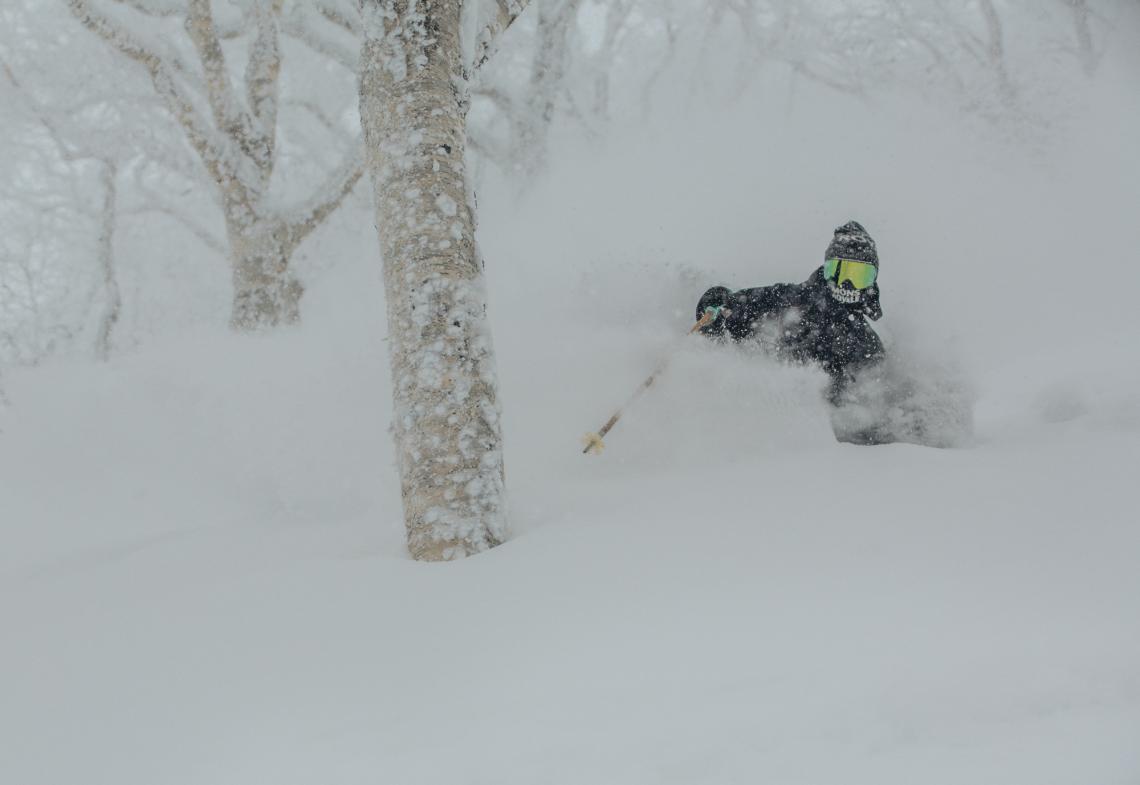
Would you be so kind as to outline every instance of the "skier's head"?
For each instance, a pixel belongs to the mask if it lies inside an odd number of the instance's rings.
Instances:
[[[857,221],[850,221],[835,230],[833,238],[826,250],[823,272],[831,296],[837,301],[848,304],[859,303],[863,296],[863,292],[877,280],[879,262],[875,242]]]

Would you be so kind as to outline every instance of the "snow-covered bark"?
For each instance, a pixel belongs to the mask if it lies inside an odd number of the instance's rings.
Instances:
[[[1099,61],[1099,55],[1094,44],[1090,23],[1091,10],[1088,6],[1087,0],[1064,0],[1071,10],[1078,52],[1085,74],[1090,77],[1094,75]]]
[[[538,6],[537,39],[531,73],[526,109],[521,121],[520,146],[522,173],[529,177],[538,173],[546,162],[549,133],[563,84],[568,54],[567,50],[571,31],[581,0],[543,0]]]
[[[50,109],[31,94],[4,58],[0,56],[0,71],[9,85],[14,88],[39,125],[45,130],[54,147],[59,160],[69,169],[94,164],[97,170],[101,197],[97,211],[92,215],[98,226],[94,255],[97,269],[95,285],[91,295],[99,314],[94,347],[96,358],[105,361],[110,358],[113,331],[120,318],[122,300],[118,279],[114,242],[118,221],[118,180],[119,166],[112,156],[87,143],[78,131],[61,126],[59,119]],[[0,301],[3,305],[10,305],[5,296]],[[88,210],[80,208],[79,212],[84,215]]]
[[[473,92],[476,97],[490,101],[497,113],[505,122],[506,132],[500,140],[481,135],[474,137],[472,145],[476,152],[492,160],[501,168],[521,175],[520,181],[524,187],[545,167],[550,129],[555,115],[568,96],[566,74],[571,57],[571,46],[577,43],[572,37],[582,0],[534,0],[535,27],[530,64],[525,85],[513,90],[484,82],[477,84]]]
[[[290,271],[289,262],[292,250],[288,243],[288,231],[283,222],[272,217],[258,216],[249,204],[238,201],[228,205],[225,214],[233,282],[233,304],[231,314],[231,327],[240,330],[293,323],[299,320],[303,286]]]
[[[1012,104],[1016,99],[1016,90],[1010,77],[1006,61],[1006,51],[1002,21],[997,9],[991,0],[981,0],[980,7],[986,25],[987,37],[983,43],[979,41],[979,48],[985,52],[985,60],[993,71],[1002,101],[1007,104]]]
[[[503,542],[507,526],[497,387],[489,328],[486,319],[482,264],[476,245],[473,200],[469,199],[465,160],[468,68],[461,43],[462,0],[361,0],[366,32],[361,56],[360,111],[365,137],[367,165],[372,180],[387,299],[390,355],[394,392],[393,429],[398,455],[409,550],[417,560],[448,560],[479,552]],[[477,52],[489,52],[490,39],[482,38]]]
[[[100,216],[100,228],[98,242],[98,258],[103,297],[97,329],[95,353],[98,359],[105,361],[110,358],[113,331],[120,318],[122,299],[116,271],[114,248],[114,235],[118,220],[117,167],[109,161],[103,161],[101,168],[101,182],[103,194]]]
[[[618,38],[626,28],[635,0],[615,0],[607,8],[603,38],[594,57],[593,69],[594,73],[591,103],[591,109],[595,116],[602,119],[608,118],[610,101],[611,72],[614,68],[614,59],[616,54]]]
[[[461,6],[461,23],[464,29],[460,45],[465,64],[471,70],[477,69],[493,56],[500,37],[513,23],[518,16],[528,5],[531,0],[456,0]]]
[[[243,6],[242,24],[234,30],[222,30],[213,15],[211,0],[188,0],[185,6],[157,9],[140,4],[133,7],[149,16],[179,16],[199,62],[194,70],[168,45],[148,43],[119,17],[105,12],[90,0],[65,0],[74,16],[104,41],[145,68],[161,101],[182,129],[216,187],[225,218],[234,285],[231,326],[246,331],[297,321],[303,288],[290,267],[291,255],[299,243],[347,197],[362,173],[359,145],[351,143],[340,165],[300,208],[284,212],[269,200],[270,183],[278,158],[279,80],[282,64],[279,40],[283,0],[255,0]],[[223,39],[248,34],[246,65],[239,90],[228,65]],[[300,24],[291,19],[289,28],[295,31]]]

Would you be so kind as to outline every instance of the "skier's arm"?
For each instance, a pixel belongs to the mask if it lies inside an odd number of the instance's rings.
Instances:
[[[731,336],[733,341],[741,341],[755,333],[757,322],[774,313],[798,304],[803,287],[793,284],[774,284],[770,286],[759,286],[730,293],[723,286],[707,291],[706,296],[715,293],[723,293],[723,305],[728,312],[726,317],[719,319],[724,324],[717,325],[715,321],[706,332],[712,335],[719,335],[726,332]],[[710,305],[722,304],[709,301]]]
[[[766,316],[782,309],[797,305],[802,287],[794,284],[776,284],[771,286],[745,289],[733,293],[725,287],[715,287],[708,289],[697,304],[696,318],[700,318],[707,307],[720,307],[725,309],[714,322],[701,329],[704,334],[718,336],[726,333],[736,342],[753,335],[755,323]]]

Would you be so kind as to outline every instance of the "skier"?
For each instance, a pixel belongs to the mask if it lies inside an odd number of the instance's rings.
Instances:
[[[700,330],[707,336],[728,336],[735,342],[754,340],[777,357],[793,362],[818,364],[832,379],[825,397],[836,410],[843,405],[855,380],[875,374],[885,356],[884,344],[866,320],[876,321],[882,316],[878,278],[879,261],[874,241],[859,222],[851,221],[836,229],[824,256],[824,262],[803,284],[779,284],[736,291],[720,286],[708,289],[697,303],[696,319],[706,316],[711,321]],[[838,440],[873,445],[891,440],[872,426],[849,431],[833,416],[832,423]]]

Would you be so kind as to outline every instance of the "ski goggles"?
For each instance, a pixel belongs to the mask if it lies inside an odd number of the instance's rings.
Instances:
[[[842,286],[844,281],[850,281],[855,290],[861,290],[870,286],[875,282],[877,275],[877,269],[875,265],[859,261],[834,258],[825,260],[824,269],[824,279],[834,281],[837,286]]]

